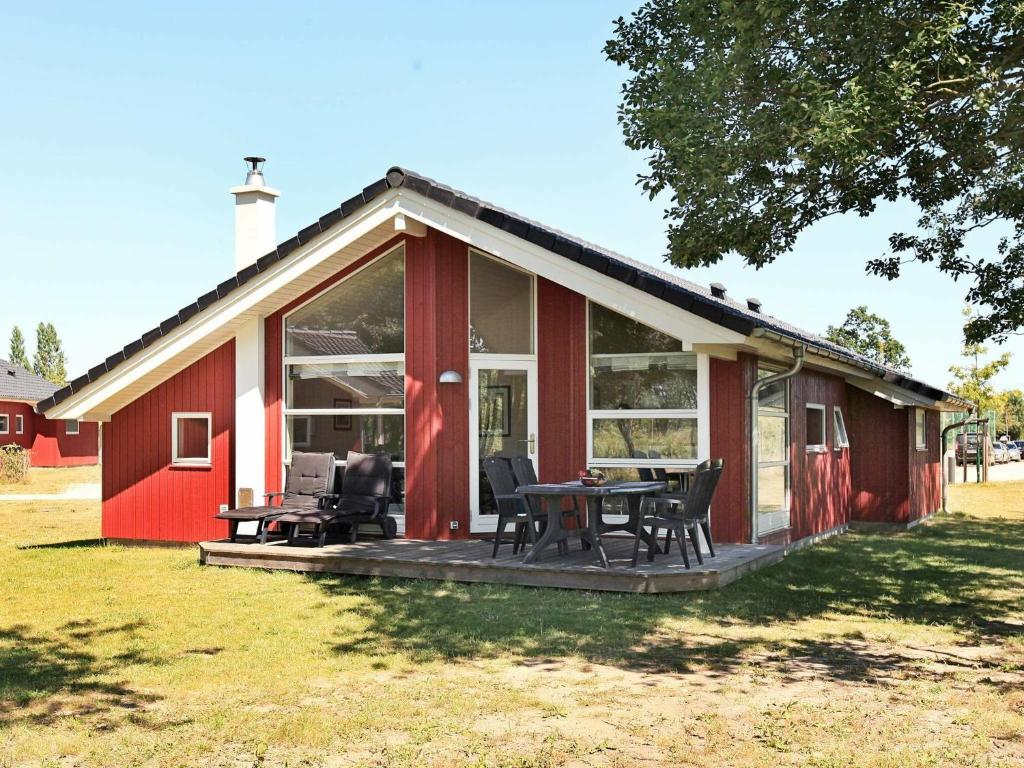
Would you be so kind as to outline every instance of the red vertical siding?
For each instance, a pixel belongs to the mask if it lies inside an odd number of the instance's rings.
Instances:
[[[736,362],[712,358],[709,365],[710,413],[710,456],[725,459],[725,468],[716,492],[711,516],[713,539],[724,542],[749,542],[750,533],[749,494],[750,422],[746,400],[756,376],[756,358],[747,354],[739,353]]]
[[[104,428],[103,503],[102,534],[108,538],[141,539],[191,542],[223,537],[227,530],[225,523],[212,519],[220,504],[233,502],[234,342],[230,341],[156,387],[113,415]],[[203,468],[171,467],[171,414],[175,412],[210,412],[213,416],[211,466]]]
[[[406,240],[406,537],[429,539],[464,538],[469,536],[469,448],[468,291],[468,254],[466,244],[430,228],[426,237]],[[438,385],[438,374],[449,369],[460,372],[465,380],[462,384]],[[459,521],[459,530],[450,531],[451,520]]]
[[[15,444],[27,449],[32,449],[36,431],[36,419],[44,418],[35,414],[33,406],[27,403],[8,401],[0,401],[0,415],[8,416],[8,432],[0,435],[0,445]],[[23,434],[16,434],[16,419],[18,415],[22,416],[23,424]],[[35,466],[35,456],[29,457]]]
[[[80,422],[78,434],[67,434],[64,420],[51,420],[37,414],[34,419],[34,437],[32,443],[31,461],[33,466],[50,467],[89,465],[98,463],[99,447],[98,424],[94,422]],[[28,429],[28,417],[26,417],[26,432]]]
[[[791,441],[791,493],[790,540],[794,541],[848,523],[850,512],[851,480],[850,458],[848,449],[835,450],[833,407],[838,405],[846,416],[848,406],[845,382],[840,377],[805,369],[791,380],[790,415]],[[806,449],[806,403],[817,403],[825,406],[826,450],[822,453],[808,453]]]
[[[857,388],[848,387],[849,412],[847,416],[847,427],[851,444],[852,479],[851,520],[872,522],[908,522],[910,518],[909,479],[909,452],[912,447],[913,431],[912,411],[908,409],[895,409],[892,404]]]
[[[916,450],[916,431],[914,409],[907,409],[908,419],[908,446],[909,456],[908,493],[909,499],[908,507],[909,521],[913,521],[934,513],[941,507],[941,440],[939,412],[933,411],[926,411],[926,438],[927,450]]]
[[[537,279],[538,368],[539,476],[542,482],[556,482],[574,478],[580,470],[586,468],[587,356],[587,302],[583,295],[542,278]]]

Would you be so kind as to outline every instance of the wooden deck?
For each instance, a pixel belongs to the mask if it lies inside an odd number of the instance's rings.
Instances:
[[[498,558],[491,559],[492,542],[479,540],[439,541],[363,539],[354,544],[331,544],[319,549],[311,546],[289,546],[284,542],[271,542],[266,545],[213,541],[200,543],[200,562],[208,565],[235,566],[296,571],[426,579],[640,593],[662,593],[715,589],[730,583],[744,575],[782,560],[786,550],[780,545],[719,544],[716,558],[705,557],[704,565],[698,565],[691,553],[691,570],[684,568],[678,551],[658,557],[654,563],[646,563],[643,546],[639,568],[629,568],[633,539],[604,537],[612,568],[604,569],[595,564],[592,553],[580,551],[574,540],[569,556],[558,556],[554,550],[535,564],[523,564],[521,555],[512,556],[510,544],[503,545]]]

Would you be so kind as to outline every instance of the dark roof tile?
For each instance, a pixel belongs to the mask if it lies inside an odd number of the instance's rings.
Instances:
[[[142,334],[141,341],[144,348],[150,346],[162,336],[162,333],[159,327],[157,327]]]
[[[69,383],[72,392],[78,392],[90,382],[89,377],[87,374],[76,378]]]
[[[300,244],[304,244],[321,234],[319,220],[304,228],[298,232],[296,236]]]
[[[365,204],[362,194],[358,194],[341,203],[339,210],[340,210],[343,217],[349,216]]]
[[[200,296],[197,300],[197,305],[202,312],[218,300],[218,293],[216,289]]]
[[[236,277],[238,285],[243,285],[258,275],[261,270],[257,262],[253,262],[253,263],[245,267],[237,273]]]
[[[180,325],[180,320],[177,314],[161,322],[159,327],[162,335],[165,335],[169,333]]]
[[[107,371],[106,363],[102,363],[89,369],[87,376],[91,382],[95,381]]]
[[[198,304],[194,302],[186,306],[179,310],[178,316],[182,324],[186,322],[200,311]]]
[[[376,181],[363,189],[363,199],[367,202],[369,202],[378,196],[386,192],[389,188],[387,180],[383,178]]]
[[[280,259],[284,259],[300,245],[299,241],[297,237],[293,237],[278,245],[277,252]]]
[[[340,207],[339,207],[323,215],[318,221],[319,226],[321,231],[324,232],[335,224],[339,222],[344,216]]]

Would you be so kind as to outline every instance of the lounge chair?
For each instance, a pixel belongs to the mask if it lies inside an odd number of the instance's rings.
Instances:
[[[332,491],[335,473],[335,456],[331,453],[313,453],[293,452],[291,464],[287,472],[284,491],[265,493],[266,505],[234,509],[219,513],[214,517],[229,521],[229,541],[236,542],[238,524],[242,522],[256,522],[258,526],[253,540],[266,543],[269,523],[279,516],[292,511],[315,510]]]
[[[300,525],[313,525],[312,539],[321,547],[325,544],[328,529],[333,526],[347,526],[349,542],[354,543],[357,539],[359,525],[363,523],[374,523],[380,526],[385,539],[391,539],[397,535],[397,521],[387,514],[391,498],[392,461],[388,455],[371,455],[349,451],[339,493],[328,495],[319,508],[289,512],[274,519],[277,523],[288,527],[288,542],[293,545],[300,537]]]
[[[690,564],[686,546],[686,535],[689,535],[699,564],[704,564],[697,529],[701,529],[707,542],[710,555],[715,556],[709,524],[709,508],[718,482],[724,468],[724,459],[704,461],[693,473],[688,494],[662,494],[644,497],[641,504],[631,565],[637,567],[642,529],[648,525],[651,529],[651,540],[655,545],[648,545],[647,560],[653,562],[657,546],[657,536],[660,528],[667,528],[666,553],[669,551],[672,533],[676,536],[685,567],[689,570]]]

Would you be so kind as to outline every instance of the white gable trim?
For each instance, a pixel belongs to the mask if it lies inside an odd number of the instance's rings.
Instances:
[[[232,338],[249,317],[277,309],[261,305],[313,267],[318,266],[338,252],[400,215],[434,228],[496,257],[583,294],[589,299],[682,340],[687,352],[695,345],[745,343],[746,337],[609,277],[411,191],[401,188],[388,191],[314,240],[296,249],[285,259],[254,278],[97,380],[49,409],[46,416],[55,419],[73,418],[104,421],[123,405],[112,402],[118,393],[171,363],[177,362],[172,373],[164,375],[162,381],[195,361],[187,352],[201,341],[219,337],[221,344]],[[152,381],[148,389],[161,383]]]
[[[686,351],[692,351],[692,344],[736,344],[745,342],[746,337],[610,277],[558,255],[502,230],[461,213],[409,190],[399,189],[399,205],[408,216],[510,263],[582,294],[591,300],[682,340]]]
[[[201,340],[222,331],[225,342],[234,336],[233,325],[243,322],[247,313],[255,311],[259,304],[314,266],[321,263],[340,250],[394,217],[396,192],[391,191],[370,202],[356,215],[340,223],[305,246],[301,246],[281,262],[257,276],[184,324],[125,361],[93,383],[46,411],[47,417],[53,419],[82,418],[88,413],[93,420],[108,421],[112,413],[104,408],[104,404],[120,391],[173,360]],[[177,369],[182,369],[194,361],[188,360]]]

